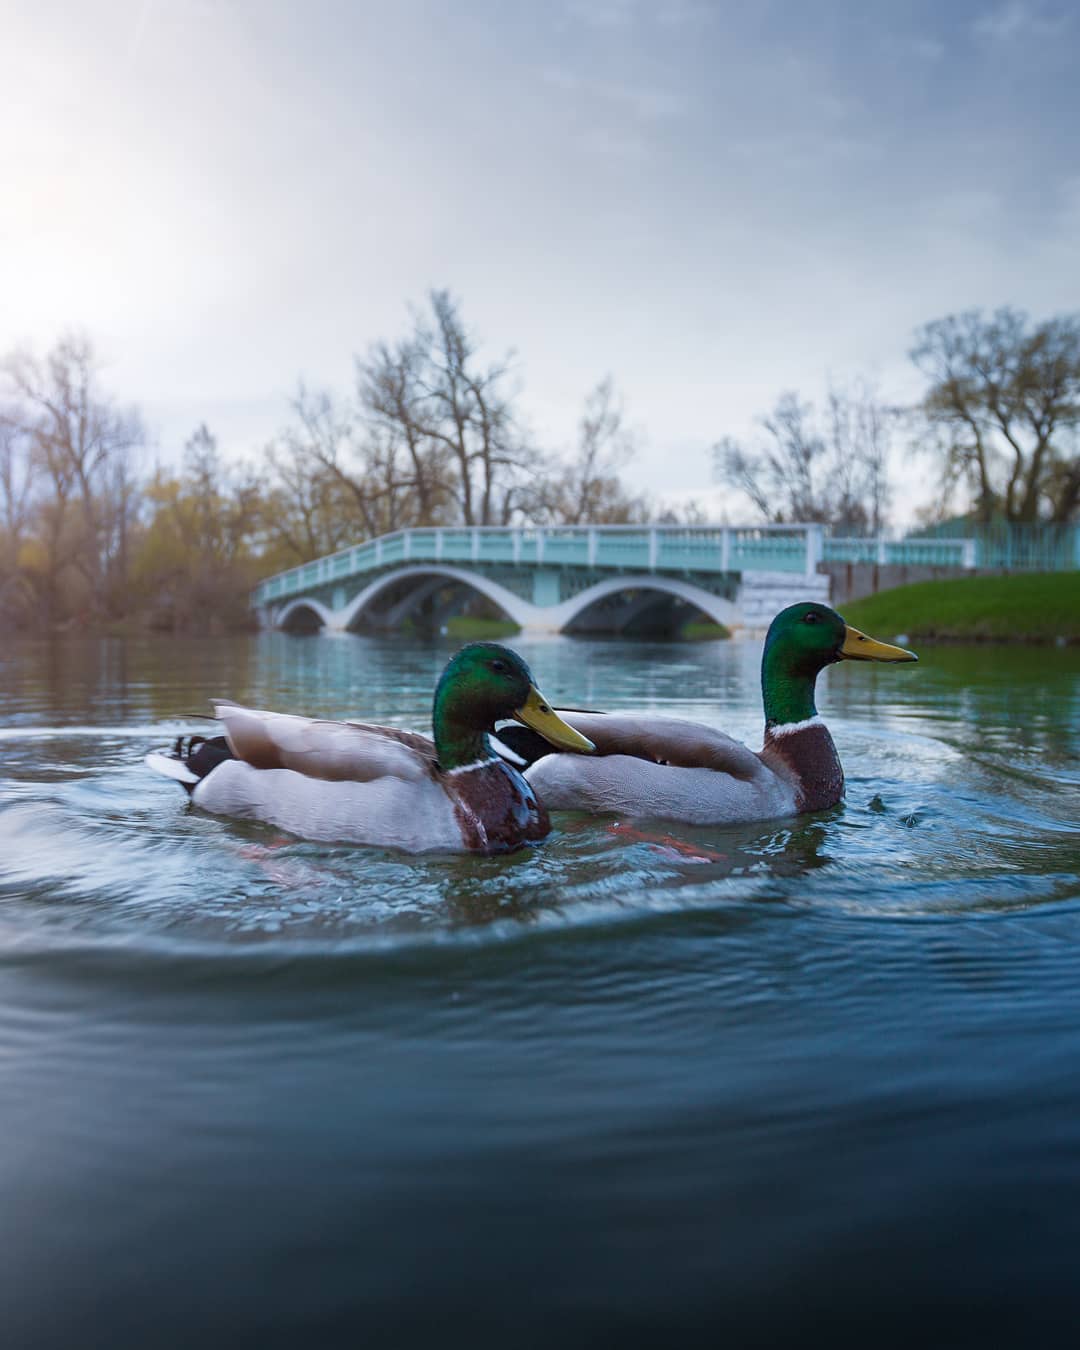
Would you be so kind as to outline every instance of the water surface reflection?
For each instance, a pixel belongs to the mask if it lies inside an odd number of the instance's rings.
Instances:
[[[267,635],[252,640],[9,642],[0,655],[0,1087],[7,1125],[0,1153],[0,1300],[11,1345],[357,1344],[420,1344],[435,1336],[544,1345],[728,1334],[740,1346],[847,1328],[880,1339],[885,1307],[893,1334],[981,1342],[1075,1313],[1073,1268],[1080,1200],[1080,1031],[1080,652],[930,648],[913,671],[844,665],[828,672],[819,695],[849,776],[846,802],[818,816],[717,830],[563,815],[546,845],[505,858],[418,858],[296,841],[272,829],[205,816],[141,765],[142,752],[195,725],[217,694],[262,706],[423,726],[447,648],[404,641]],[[520,644],[546,692],[577,707],[649,708],[709,721],[756,745],[762,729],[755,644],[658,645],[554,640]]]

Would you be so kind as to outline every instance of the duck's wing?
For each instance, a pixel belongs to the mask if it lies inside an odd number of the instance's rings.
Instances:
[[[766,770],[759,757],[744,745],[724,733],[700,723],[645,714],[560,711],[558,715],[595,743],[597,756],[626,755],[656,764],[687,768],[705,768],[747,780],[757,780]]]
[[[288,769],[314,779],[329,781],[367,782],[387,777],[410,781],[431,780],[437,767],[434,743],[421,735],[371,724],[314,719],[253,709],[221,700],[214,704],[216,717],[223,723],[228,743],[237,758],[258,769]]]
[[[793,789],[741,743],[709,727],[688,721],[636,714],[558,713],[596,744],[595,755],[549,754],[533,763],[525,775],[549,809],[565,809],[663,819],[706,825],[758,820],[791,814],[796,809]]]

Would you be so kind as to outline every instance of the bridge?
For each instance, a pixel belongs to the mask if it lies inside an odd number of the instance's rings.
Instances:
[[[671,631],[695,617],[732,627],[762,628],[781,607],[800,599],[829,600],[830,578],[818,568],[827,561],[973,566],[972,540],[841,540],[830,538],[819,524],[771,526],[605,526],[416,528],[394,532],[312,561],[263,580],[253,594],[253,605],[265,626],[301,631],[394,630],[410,619],[435,628],[480,598],[524,631],[621,633]]]

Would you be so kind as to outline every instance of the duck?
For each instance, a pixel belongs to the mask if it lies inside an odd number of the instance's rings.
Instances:
[[[824,810],[839,802],[844,792],[844,773],[833,738],[815,707],[815,682],[827,665],[846,660],[909,664],[919,659],[911,650],[875,640],[851,626],[832,607],[806,601],[784,608],[772,621],[765,640],[761,668],[765,724],[763,749],[756,752],[712,727],[691,721],[641,714],[559,710],[559,716],[594,744],[591,757],[554,752],[524,727],[500,729],[500,737],[527,762],[525,776],[549,809],[663,819],[694,825],[719,825],[753,822]]]
[[[215,814],[267,822],[302,838],[377,846],[409,853],[437,852],[491,854],[508,852],[545,838],[552,828],[548,812],[517,766],[524,762],[496,742],[493,729],[499,719],[516,718],[546,745],[581,754],[592,753],[592,743],[555,714],[536,686],[525,660],[499,643],[472,643],[459,650],[448,663],[434,692],[432,738],[390,727],[353,721],[332,721],[254,709],[220,699],[213,704],[215,716],[224,725],[224,736],[179,738],[171,753],[153,752],[145,758],[150,768],[183,784],[195,805]]]

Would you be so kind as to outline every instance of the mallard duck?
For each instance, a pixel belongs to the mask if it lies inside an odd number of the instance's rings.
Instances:
[[[762,684],[765,718],[764,746],[756,753],[721,732],[694,722],[640,714],[559,711],[561,717],[596,745],[594,757],[550,753],[549,747],[522,728],[508,728],[502,739],[530,763],[525,775],[548,808],[670,819],[693,824],[721,824],[762,820],[824,809],[841,800],[845,780],[835,745],[815,706],[815,678],[826,665],[842,660],[916,662],[914,652],[874,640],[846,624],[842,616],[823,604],[800,603],[781,611],[769,627],[762,658]]]
[[[427,851],[496,853],[544,838],[551,831],[548,813],[518,769],[497,753],[491,737],[497,720],[514,717],[558,749],[591,753],[592,743],[554,714],[534,684],[524,660],[496,643],[473,643],[460,650],[447,665],[434,694],[433,738],[382,726],[257,711],[228,702],[215,702],[215,715],[224,725],[225,737],[180,739],[171,755],[148,754],[150,767],[185,784],[196,805],[215,813],[269,822],[304,838],[376,845],[415,853]]]

